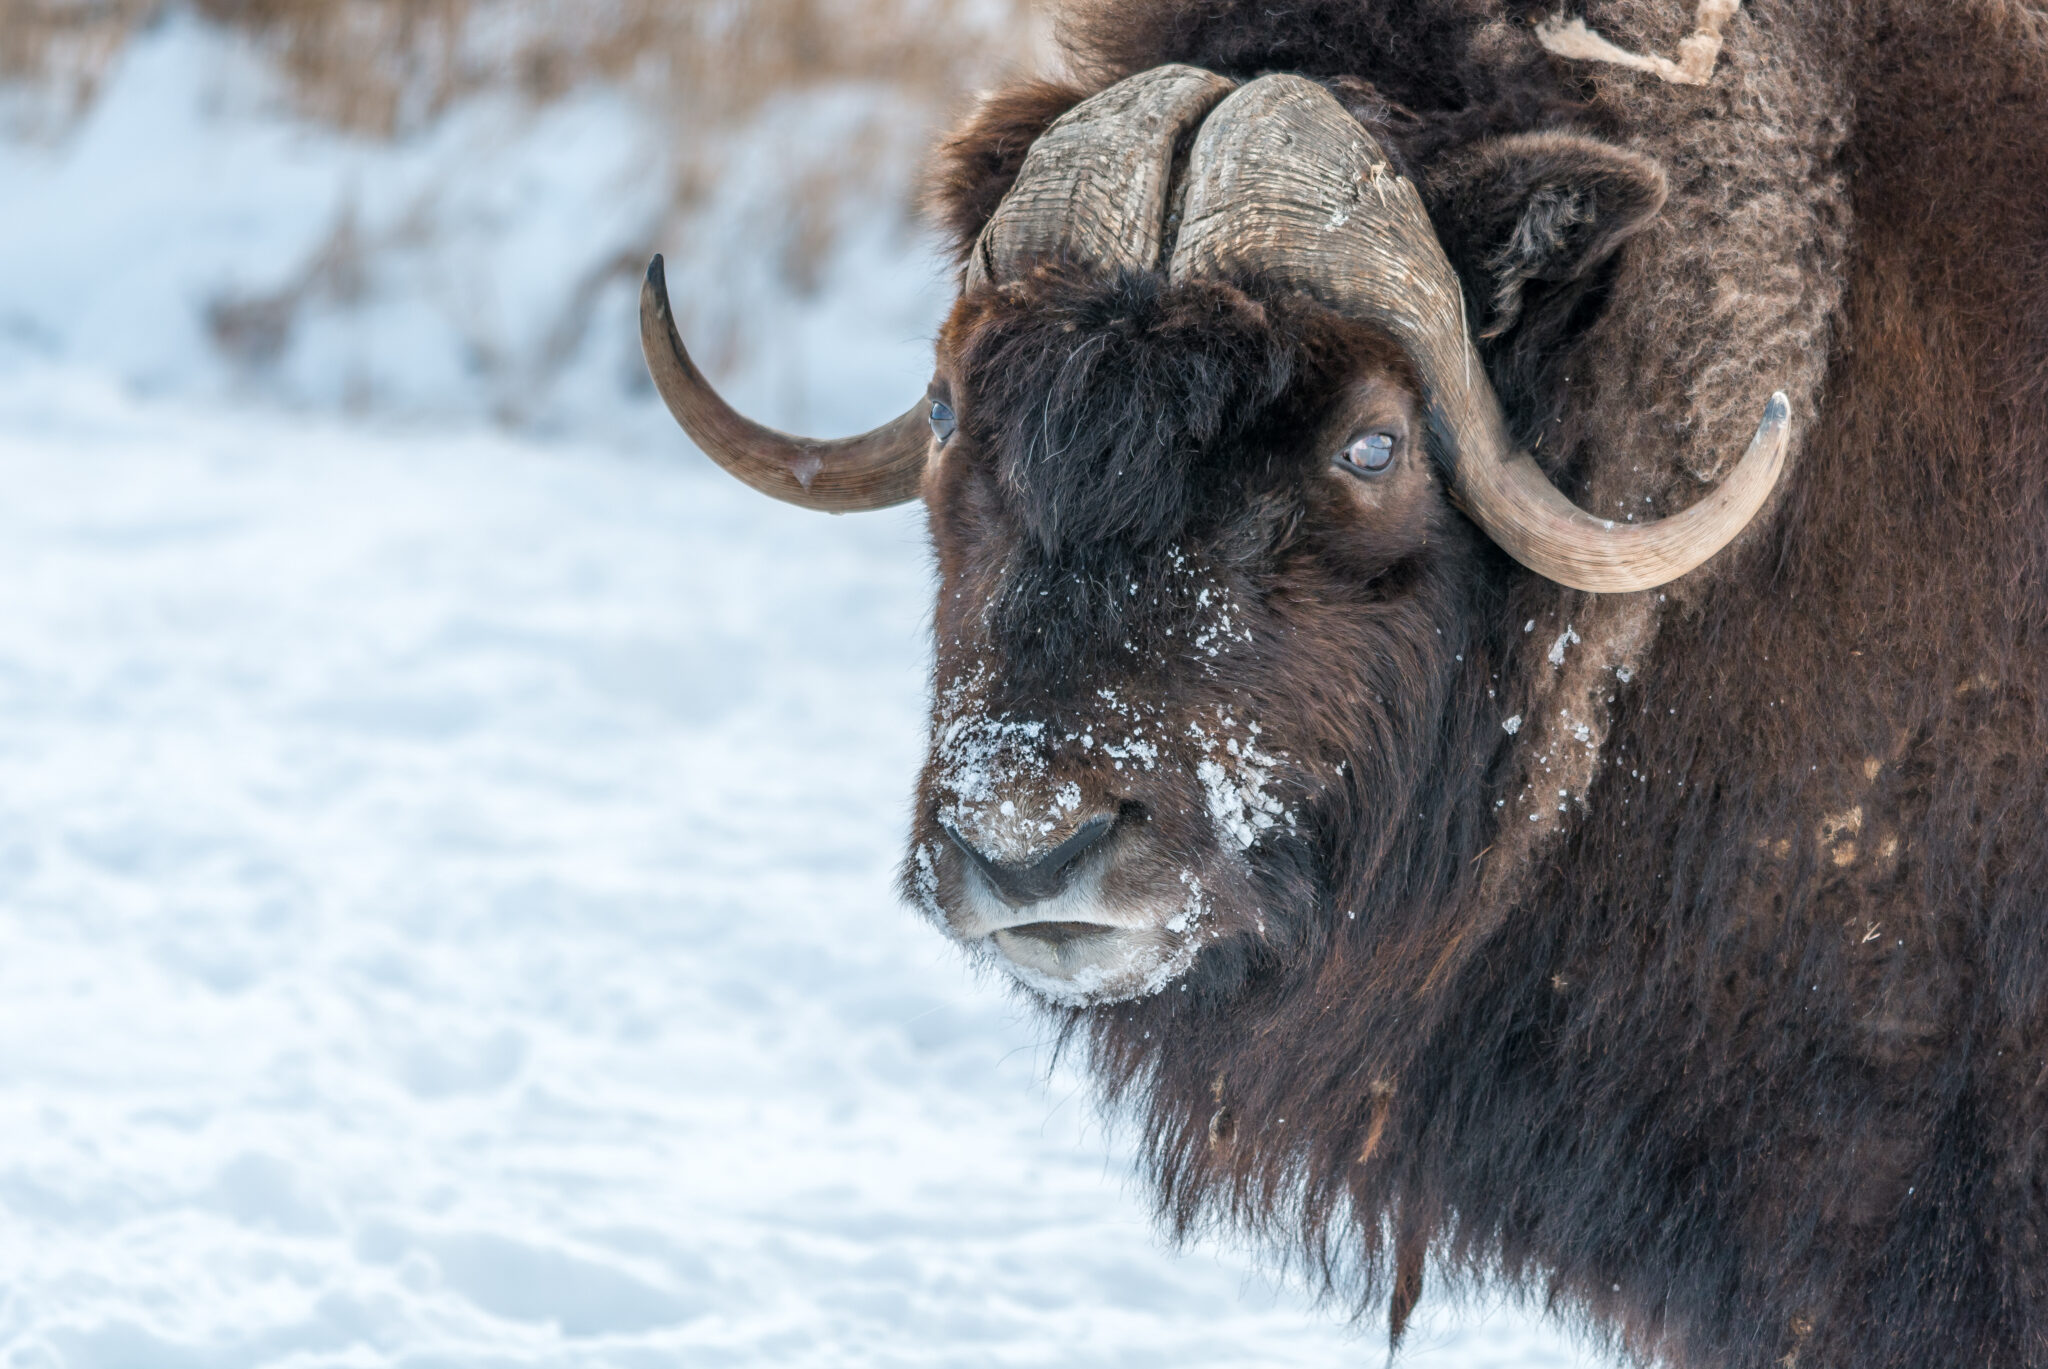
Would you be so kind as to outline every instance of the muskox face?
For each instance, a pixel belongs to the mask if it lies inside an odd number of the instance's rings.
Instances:
[[[1040,131],[974,237],[928,396],[885,428],[833,443],[794,438],[748,422],[712,393],[676,337],[657,257],[642,299],[642,345],[663,398],[704,451],[764,493],[837,512],[925,499],[939,570],[932,732],[904,877],[909,894],[952,936],[1054,1002],[1086,1006],[1193,987],[1212,997],[1330,944],[1329,930],[1394,898],[1429,899],[1421,826],[1479,822],[1475,770],[1501,730],[1482,723],[1491,599],[1504,565],[1487,540],[1534,572],[1579,589],[1629,592],[1669,581],[1714,554],[1760,509],[1783,464],[1786,411],[1774,399],[1749,453],[1712,495],[1672,519],[1621,526],[1575,509],[1514,444],[1471,335],[1475,315],[1494,333],[1515,324],[1525,284],[1572,279],[1657,209],[1662,175],[1629,153],[1554,134],[1502,140],[1467,158],[1468,180],[1438,195],[1454,212],[1445,234],[1492,273],[1474,306],[1413,184],[1322,85],[1270,75],[1243,85],[1188,66],[1141,72],[1077,104]]]
[[[1238,943],[1219,967],[1285,949],[1326,901],[1333,827],[1353,817],[1346,782],[1363,737],[1387,732],[1387,701],[1438,694],[1455,651],[1439,625],[1479,544],[1450,506],[1429,454],[1419,382],[1405,353],[1380,329],[1340,319],[1299,292],[1255,280],[1169,283],[1157,274],[1046,266],[1009,285],[968,292],[945,327],[932,402],[942,440],[925,490],[940,576],[932,749],[921,780],[905,887],[951,935],[1052,999],[1095,1003],[1156,991],[1189,969],[1203,947]]]

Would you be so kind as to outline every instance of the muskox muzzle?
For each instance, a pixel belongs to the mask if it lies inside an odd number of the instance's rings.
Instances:
[[[1541,576],[1581,590],[1616,593],[1654,588],[1689,573],[1725,546],[1759,513],[1784,468],[1790,415],[1785,395],[1773,394],[1747,452],[1715,490],[1681,513],[1657,521],[1626,524],[1588,514],[1563,497],[1528,454],[1516,448],[1469,333],[1461,288],[1413,184],[1397,173],[1373,137],[1322,87],[1303,78],[1273,74],[1240,86],[1208,71],[1174,64],[1137,74],[1078,104],[1040,137],[970,256],[964,282],[968,291],[1017,279],[1033,262],[1062,257],[1109,270],[1164,270],[1170,281],[1256,272],[1302,289],[1334,312],[1381,326],[1408,351],[1423,382],[1430,423],[1449,462],[1451,491],[1460,508],[1512,557]],[[931,448],[924,403],[865,435],[827,442],[796,437],[750,422],[723,402],[692,363],[676,331],[657,256],[642,291],[642,344],[654,382],[679,423],[707,454],[752,487],[790,502],[835,513],[884,507],[918,497]],[[1175,178],[1175,148],[1193,130],[1185,172]],[[1177,237],[1168,227],[1178,202]]]

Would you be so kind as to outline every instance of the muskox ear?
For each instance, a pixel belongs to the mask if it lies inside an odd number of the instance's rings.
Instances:
[[[1475,316],[1470,323],[1481,340],[1502,337],[1520,321],[1529,295],[1547,288],[1588,282],[1617,249],[1657,215],[1668,193],[1662,166],[1641,153],[1576,133],[1544,132],[1489,139],[1451,154],[1430,168],[1422,180],[1428,207],[1444,248],[1462,277]]]
[[[931,162],[924,196],[929,216],[949,240],[955,259],[964,262],[981,232],[1013,184],[1030,147],[1052,123],[1087,96],[1087,90],[1061,83],[1030,81],[984,95],[969,116],[940,143]]]

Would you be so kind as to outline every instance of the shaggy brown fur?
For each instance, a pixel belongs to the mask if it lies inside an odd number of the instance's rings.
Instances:
[[[1271,915],[1204,952],[1182,991],[1070,1015],[1110,1095],[1141,1116],[1163,1211],[1179,1232],[1220,1221],[1267,1234],[1343,1294],[1412,1306],[1424,1249],[1441,1269],[1501,1273],[1640,1354],[1692,1366],[2048,1365],[2048,305],[2048,23],[2010,0],[1748,0],[1705,87],[1545,54],[1528,25],[1553,7],[1488,0],[1123,0],[1069,18],[1081,86],[1027,86],[987,101],[940,154],[933,200],[962,250],[1008,186],[1033,136],[1087,91],[1130,71],[1181,60],[1236,76],[1291,69],[1328,82],[1417,180],[1482,318],[1483,352],[1519,435],[1580,503],[1624,518],[1680,508],[1743,447],[1765,394],[1782,387],[1804,427],[1782,497],[1734,548],[1662,594],[1592,597],[1537,580],[1432,503],[1360,532],[1317,482],[1312,417],[1360,368],[1413,385],[1385,344],[1253,279],[1192,289],[1058,271],[963,300],[940,346],[972,398],[932,513],[942,576],[939,681],[993,663],[1005,710],[1074,720],[1078,684],[1112,677],[1172,711],[1247,700],[1299,759],[1286,780],[1307,821],[1257,849],[1245,898]],[[1104,646],[1174,626],[1175,583],[1159,580],[1160,615],[1085,598],[1170,545],[1199,548],[1200,571],[1245,601],[1261,651],[1149,673]],[[1694,17],[1680,0],[1593,0],[1570,11],[1632,52],[1672,52]],[[1016,566],[1055,606],[991,598]],[[1066,467],[1030,455],[1055,420]],[[1110,503],[1106,471],[1144,468]],[[1115,364],[1075,370],[1091,346]]]

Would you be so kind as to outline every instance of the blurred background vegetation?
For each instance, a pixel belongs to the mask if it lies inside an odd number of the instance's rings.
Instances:
[[[800,307],[849,273],[898,274],[915,254],[915,163],[936,130],[962,110],[975,88],[1043,64],[1044,22],[1025,0],[101,0],[0,0],[0,135],[49,172],[126,80],[170,103],[145,76],[124,76],[149,44],[201,43],[184,68],[239,64],[260,69],[272,99],[242,123],[290,121],[326,132],[334,189],[318,234],[286,224],[212,266],[166,261],[216,367],[202,382],[306,403],[430,412],[481,408],[512,422],[576,422],[604,400],[552,403],[568,372],[595,366],[628,391],[638,382],[634,359],[609,344],[630,330],[631,295],[651,251],[683,252],[679,305],[697,350],[770,408],[814,408],[785,394],[810,382],[753,375]],[[602,98],[618,137],[635,133],[641,146],[604,186],[570,187],[557,169],[526,217],[585,195],[592,248],[491,263],[513,227],[493,235],[480,218],[519,219],[501,191],[546,159],[513,150],[552,114]],[[555,294],[516,320],[476,296],[441,310],[467,380],[426,388],[436,357],[397,370],[377,355],[420,349],[417,335],[380,342],[361,321],[441,291],[456,277],[491,278],[494,301],[554,277]],[[106,355],[87,338],[67,347],[67,302],[0,287],[0,325],[25,338],[59,337],[54,353]],[[118,344],[133,382],[194,389],[190,365]],[[194,75],[181,89],[205,119],[230,99]],[[164,163],[195,154],[138,144],[106,162]],[[106,213],[151,217],[123,187],[105,188]],[[288,179],[244,154],[227,150],[251,178]],[[501,188],[488,216],[476,208],[487,192],[458,188],[486,178]],[[600,362],[587,355],[595,330],[607,338]],[[175,353],[181,326],[166,323],[164,347]],[[262,207],[222,212],[240,226]],[[261,192],[244,184],[232,191],[239,206]],[[566,153],[587,165],[611,152]],[[348,342],[330,325],[353,316]]]
[[[687,110],[736,115],[783,91],[835,80],[877,80],[942,104],[977,79],[1012,62],[1030,27],[1025,5],[1011,0],[616,0],[605,3],[550,3],[546,0],[193,0],[192,7],[211,21],[247,32],[262,42],[294,79],[307,110],[354,129],[389,135],[465,93],[508,86],[537,101],[556,97],[583,79],[655,84]],[[0,74],[42,82],[63,95],[73,111],[85,101],[127,40],[181,0],[0,0],[0,28],[10,40],[0,55]]]

